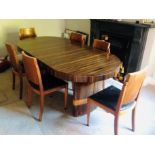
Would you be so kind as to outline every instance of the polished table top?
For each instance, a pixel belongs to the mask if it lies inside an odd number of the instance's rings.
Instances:
[[[72,44],[71,44],[70,40],[62,38],[54,37],[37,37],[34,39],[27,39],[18,41],[17,46],[22,50],[37,58],[39,60],[45,64],[53,70],[55,75],[56,76],[65,80],[70,80],[76,82],[93,82],[103,80],[113,76],[115,71],[118,70],[121,63],[120,59],[116,56],[111,54],[109,60],[107,60],[106,55],[104,52],[96,49],[92,49],[87,47],[82,47],[78,45]]]

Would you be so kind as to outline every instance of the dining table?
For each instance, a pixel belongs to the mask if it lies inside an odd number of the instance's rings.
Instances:
[[[115,54],[111,54],[107,58],[107,53],[98,49],[93,48],[88,46],[81,46],[78,44],[71,43],[69,39],[59,37],[45,36],[41,36],[39,37],[26,39],[17,41],[17,46],[20,51],[24,51],[28,54],[38,59],[38,61],[47,66],[47,67],[55,77],[68,81],[71,81],[73,86],[73,99],[72,103],[73,111],[73,116],[80,116],[86,114],[87,106],[87,97],[97,92],[102,90],[104,87],[104,80],[108,79],[113,77],[116,72],[118,72],[122,63],[119,58]]]

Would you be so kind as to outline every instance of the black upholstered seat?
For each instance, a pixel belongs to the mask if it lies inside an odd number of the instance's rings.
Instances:
[[[89,97],[90,98],[98,102],[103,105],[108,107],[109,108],[113,110],[116,110],[117,103],[121,90],[117,88],[114,86],[109,86],[109,87]],[[127,109],[135,103],[133,102],[129,102],[131,103],[123,104],[123,105],[120,110],[125,110]]]
[[[48,90],[55,87],[61,86],[66,84],[68,83],[64,81],[53,76],[49,74],[46,74],[42,75],[42,81],[44,90]],[[39,90],[39,85],[34,84],[33,82],[29,81],[30,85],[34,88],[38,90]]]

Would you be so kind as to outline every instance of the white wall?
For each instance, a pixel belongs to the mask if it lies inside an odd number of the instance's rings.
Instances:
[[[147,64],[149,68],[148,70],[148,74],[153,77],[154,75],[155,77],[155,28],[150,28],[152,29],[149,29],[148,35],[145,48],[142,62],[141,68],[144,68]]]
[[[77,30],[82,31],[86,33],[90,34],[90,20],[88,19],[67,19],[66,21],[65,19],[66,27],[67,28],[73,30]]]
[[[16,43],[19,38],[18,35],[19,28],[24,27],[35,27],[37,35],[40,36],[56,36],[60,37],[64,31],[65,27],[65,20],[63,19],[27,19],[0,19],[0,56],[4,56],[6,54],[5,43],[7,41],[14,43]]]

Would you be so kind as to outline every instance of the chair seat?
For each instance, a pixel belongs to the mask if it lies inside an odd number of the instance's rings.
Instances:
[[[108,86],[110,87],[106,88],[99,92],[89,97],[90,98],[97,102],[98,102],[103,105],[115,111],[116,109],[117,103],[121,90],[117,88],[114,86]],[[131,102],[129,103],[123,104],[120,110],[122,111],[127,109],[131,107],[134,103],[135,102]]]
[[[53,76],[49,74],[45,74],[43,75],[42,76],[42,81],[44,89],[45,90],[47,90],[61,86],[63,86],[67,84],[68,83],[64,81]],[[35,89],[39,90],[39,85],[36,84],[30,81],[29,80],[30,85]]]

